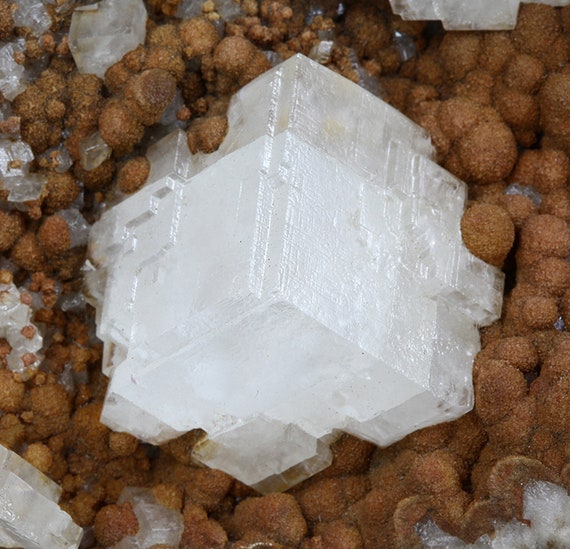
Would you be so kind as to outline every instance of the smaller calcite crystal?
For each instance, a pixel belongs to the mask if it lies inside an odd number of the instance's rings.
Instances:
[[[20,140],[0,139],[0,190],[9,191],[7,201],[13,203],[21,203],[39,198],[46,181],[44,177],[38,174],[30,173],[30,164],[34,157],[32,150],[28,144]]]
[[[569,4],[570,0],[521,0],[463,0],[390,0],[394,12],[407,20],[440,20],[446,30],[509,30],[515,27],[520,3],[531,1],[537,3],[547,4],[553,6],[564,6]]]
[[[164,506],[157,501],[151,489],[131,487],[126,487],[122,492],[117,502],[119,504],[130,503],[132,507],[138,522],[138,532],[134,535],[125,537],[119,542],[111,547],[113,549],[144,549],[159,546],[178,547],[180,542],[184,527],[181,513],[175,510]]]
[[[22,39],[2,45],[0,43],[0,91],[8,100],[12,100],[26,88],[26,84],[24,78],[25,70],[24,66],[16,61],[15,55],[22,53],[25,48],[24,40]]]
[[[134,49],[145,41],[147,13],[142,0],[102,0],[98,3],[92,4],[78,8],[73,12],[69,33],[69,47],[80,73],[93,73],[102,78],[109,67],[118,61],[128,52]]]
[[[52,21],[48,13],[45,6],[46,3],[54,3],[53,1],[31,0],[15,0],[15,9],[12,16],[14,21],[15,26],[29,28],[38,38],[51,28]]]
[[[6,358],[9,369],[26,377],[40,364],[39,352],[42,346],[42,338],[36,326],[31,323],[32,310],[30,307],[31,295],[24,292],[20,293],[14,283],[6,280],[4,283],[0,283],[0,337],[6,339],[11,349]],[[7,273],[3,272],[3,276]]]
[[[78,547],[83,535],[83,530],[73,522],[70,516],[59,508],[57,503],[62,491],[58,485],[17,454],[0,445],[0,546],[7,548],[42,549],[73,549]]]

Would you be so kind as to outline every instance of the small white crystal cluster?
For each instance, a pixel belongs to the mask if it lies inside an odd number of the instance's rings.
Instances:
[[[416,527],[425,549],[511,549],[518,548],[522,549],[563,548],[570,548],[570,498],[564,488],[552,483],[543,481],[532,481],[527,484],[524,493],[524,509],[523,518],[530,522],[530,526],[514,520],[497,528],[493,536],[484,535],[473,544],[467,544],[460,539],[447,534],[440,529],[431,521]]]
[[[182,514],[176,510],[168,508],[158,503],[151,490],[146,488],[126,487],[122,492],[117,502],[119,504],[130,502],[138,521],[139,529],[135,535],[125,537],[110,549],[148,549],[154,546],[161,546],[178,547],[180,542],[184,527]]]
[[[394,12],[406,20],[440,20],[446,30],[509,30],[515,28],[520,0],[390,0]],[[522,0],[522,2],[530,2],[546,4],[557,7],[568,5],[570,0]]]
[[[69,515],[60,509],[57,503],[61,494],[61,489],[57,484],[15,453],[0,445],[0,546],[7,548],[42,549],[74,549],[78,547],[83,535],[83,529],[74,523]]]
[[[70,50],[80,73],[92,73],[102,78],[109,67],[120,60],[125,54],[134,49],[145,42],[147,13],[143,0],[101,0],[100,2],[77,8],[73,13],[68,37]]]
[[[0,139],[0,189],[9,190],[8,202],[18,204],[23,202],[38,199],[45,184],[45,178],[38,174],[30,173],[29,168],[31,162],[34,158],[33,152],[28,144],[20,140]]]
[[[30,306],[31,296],[25,292],[21,293],[13,283],[0,284],[0,337],[5,338],[12,349],[6,358],[9,369],[26,377],[39,365],[41,356],[39,352],[42,346],[42,338],[37,327],[31,323],[32,310]]]
[[[459,228],[467,186],[433,162],[434,150],[425,132],[393,108],[355,84],[299,54],[256,79],[234,96],[229,112],[229,132],[216,154],[189,156],[182,131],[171,135],[151,153],[151,181],[141,191],[108,211],[91,231],[90,255],[99,271],[91,276],[91,294],[98,298],[98,335],[105,342],[104,370],[111,378],[101,420],[109,426],[157,444],[195,428],[205,429],[209,438],[194,451],[198,459],[264,491],[286,488],[330,464],[329,443],[336,430],[343,430],[385,446],[422,427],[456,418],[472,408],[471,365],[480,345],[477,326],[492,322],[501,312],[503,274],[473,256],[463,245]]]

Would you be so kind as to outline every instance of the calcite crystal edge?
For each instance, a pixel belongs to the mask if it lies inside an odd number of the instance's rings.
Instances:
[[[152,151],[151,181],[138,193],[106,212],[91,232],[90,258],[99,270],[91,276],[93,296],[98,296],[98,334],[105,343],[104,370],[111,379],[101,420],[115,430],[125,430],[151,443],[161,443],[194,428],[204,429],[209,437],[196,448],[195,457],[261,490],[283,489],[325,467],[330,461],[328,443],[340,429],[385,446],[419,428],[458,417],[473,407],[471,365],[480,343],[477,326],[490,323],[500,315],[503,277],[499,270],[472,256],[462,243],[459,226],[466,197],[466,185],[434,163],[434,150],[424,131],[393,108],[351,82],[298,54],[255,80],[235,95],[229,108],[229,133],[216,154],[189,156],[181,132],[166,138],[164,152]]]
[[[57,503],[62,489],[54,482],[14,452],[0,445],[0,546],[8,548],[41,549],[74,549],[78,547],[83,535],[83,529],[74,523],[69,515],[60,509]]]

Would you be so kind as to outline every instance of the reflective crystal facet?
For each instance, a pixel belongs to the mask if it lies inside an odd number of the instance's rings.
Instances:
[[[229,110],[229,132],[217,153],[186,157],[179,132],[154,146],[150,181],[141,191],[109,210],[91,230],[90,259],[100,269],[93,281],[92,295],[99,296],[98,333],[105,343],[104,369],[111,379],[102,416],[103,423],[157,444],[195,428],[204,428],[209,437],[196,448],[196,457],[263,491],[286,488],[328,465],[331,434],[343,430],[385,446],[419,428],[458,417],[472,407],[471,365],[480,343],[477,327],[491,322],[500,314],[503,274],[471,255],[462,243],[459,226],[466,197],[466,185],[433,162],[434,150],[424,131],[386,103],[328,69],[299,54],[266,73],[235,94]]]
[[[558,7],[570,4],[570,0],[435,0],[390,0],[394,12],[407,20],[440,20],[446,30],[509,30],[515,27],[520,3],[529,2],[540,3]]]
[[[26,84],[24,79],[25,69],[23,65],[16,62],[14,55],[23,52],[25,48],[25,44],[24,40],[18,40],[4,45],[0,44],[0,91],[8,100],[12,100],[26,88]]]
[[[28,144],[20,140],[16,141],[8,139],[0,139],[0,188],[9,191],[8,200],[10,202],[18,203],[38,199],[45,183],[45,178],[37,174],[33,174],[29,172],[29,166],[34,157],[32,150]]]
[[[109,67],[118,61],[128,52],[134,49],[145,41],[147,13],[143,0],[102,0],[98,3],[76,9],[73,13],[69,33],[69,47],[79,71],[83,73],[93,73],[102,78]]]
[[[57,484],[15,453],[0,445],[0,546],[8,548],[41,549],[73,549],[78,547],[84,531],[73,522],[70,516],[59,508],[57,504],[62,490]]]
[[[18,27],[28,27],[38,38],[50,29],[52,22],[44,4],[48,2],[40,0],[15,0],[16,8],[13,12],[13,16],[14,24]]]

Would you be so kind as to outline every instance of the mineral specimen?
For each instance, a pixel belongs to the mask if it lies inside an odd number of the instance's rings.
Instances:
[[[0,445],[0,546],[8,548],[41,549],[72,549],[78,547],[84,531],[73,522],[68,514],[61,510],[57,504],[62,490],[59,486],[15,453]]]
[[[390,0],[394,12],[407,20],[440,20],[446,30],[509,30],[515,27],[520,2],[530,2],[546,4],[553,6],[564,6],[569,4],[570,0],[457,0]]]
[[[15,0],[16,8],[13,12],[13,18],[15,26],[29,28],[38,38],[50,29],[52,22],[44,4],[49,3],[54,3],[53,1],[31,0]]]
[[[69,34],[69,47],[79,71],[83,73],[93,73],[102,78],[109,67],[118,61],[128,52],[134,49],[145,41],[147,13],[142,0],[102,0],[98,3],[78,8],[73,12]]]
[[[339,429],[386,446],[418,428],[459,417],[472,407],[471,365],[480,343],[477,326],[492,322],[500,312],[503,280],[501,272],[477,259],[463,246],[459,228],[467,187],[433,161],[434,151],[424,131],[388,105],[360,87],[299,54],[253,81],[234,96],[229,112],[229,132],[217,153],[189,156],[179,132],[166,139],[166,154],[156,145],[149,183],[139,192],[105,213],[91,231],[90,258],[99,269],[91,278],[91,293],[98,298],[98,334],[105,343],[104,370],[111,379],[102,415],[104,424],[157,444],[199,427],[209,434],[194,452],[198,460],[227,472],[262,491],[286,488],[322,469],[330,462],[329,442]]]

